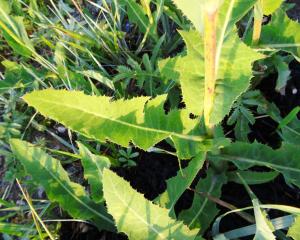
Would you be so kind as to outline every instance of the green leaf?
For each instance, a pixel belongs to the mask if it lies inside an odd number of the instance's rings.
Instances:
[[[105,86],[113,90],[115,90],[113,82],[109,79],[104,76],[99,72],[92,70],[87,70],[85,71],[81,71],[77,72],[87,77],[92,78],[96,80]]]
[[[221,190],[222,186],[226,183],[227,179],[224,174],[219,175],[215,175],[211,170],[208,170],[206,178],[200,179],[195,189],[196,190],[191,208],[187,210],[182,211],[179,216],[179,219],[181,219],[192,228],[200,228],[200,233],[203,234],[210,224],[215,218],[219,211],[215,203],[211,201],[206,197],[199,194],[201,193],[208,194],[213,197],[220,198],[221,194]]]
[[[81,161],[83,165],[84,171],[84,175],[85,179],[87,179],[91,187],[92,197],[92,199],[96,202],[101,202],[103,199],[102,185],[102,181],[103,169],[105,168],[109,168],[110,166],[110,162],[108,158],[103,156],[99,156],[92,154],[89,150],[89,149],[79,142],[77,142],[79,149],[81,157]]]
[[[299,159],[300,153],[299,147],[296,145],[284,143],[280,149],[275,150],[265,145],[257,143],[256,142],[252,144],[240,142],[235,142],[229,146],[222,149],[222,154],[218,156],[210,156],[211,159],[220,160],[230,161],[234,163],[240,170],[245,170],[256,165],[261,166],[265,166],[281,173],[282,173],[286,181],[290,184],[294,184],[299,187],[300,185],[300,163]]]
[[[262,27],[262,32],[260,41],[259,46],[263,48],[268,48],[276,50],[281,50],[293,54],[296,59],[300,62],[300,48],[299,44],[300,40],[300,34],[295,34],[300,32],[300,24],[297,22],[290,19],[286,14],[284,10],[279,9],[272,15],[272,19],[270,23]]]
[[[282,57],[278,55],[274,55],[272,60],[276,69],[277,69],[278,75],[277,79],[276,84],[275,90],[278,92],[287,85],[287,83],[290,78],[291,71],[290,71],[288,63],[286,63]]]
[[[280,129],[285,128],[288,124],[294,120],[297,120],[297,114],[299,113],[300,109],[300,107],[298,106],[296,107],[285,117],[280,121],[278,127],[276,128]]]
[[[158,197],[155,201],[162,207],[168,208],[170,211],[170,216],[175,217],[175,215],[174,208],[176,203],[185,190],[191,185],[197,174],[202,167],[205,160],[206,154],[204,153],[200,153],[193,159],[192,159],[188,166],[181,171],[182,170],[179,170],[176,176],[171,178],[167,180],[167,190]]]
[[[266,240],[270,239],[271,240],[275,240],[275,237],[272,232],[274,231],[274,227],[271,222],[268,218],[268,216],[265,210],[260,207],[260,203],[255,194],[248,185],[243,177],[237,173],[237,175],[246,189],[252,201],[254,211],[256,226],[254,240]]]
[[[276,11],[280,6],[284,0],[261,0],[262,4],[263,11],[264,15],[270,15]]]
[[[6,60],[1,62],[1,63],[5,68],[5,75],[3,80],[0,80],[0,94],[5,92],[15,87],[24,87],[28,85],[34,81],[34,80],[33,76],[28,73],[24,68],[23,66],[15,62],[11,62],[11,61]]]
[[[299,144],[300,142],[300,122],[296,117],[294,120],[287,125],[283,127],[281,131],[282,131],[281,136],[284,141],[288,143],[295,144]]]
[[[300,230],[299,232],[300,226],[300,216],[297,216],[295,219],[294,223],[293,224],[289,229],[287,235],[287,236],[291,237],[295,240],[296,240],[300,239]]]
[[[195,0],[189,0],[188,2],[185,0],[173,0],[174,3],[183,13],[193,24],[194,26],[199,32],[203,32],[203,4],[201,1]]]
[[[12,236],[15,236],[24,237],[28,232],[30,237],[31,234],[33,229],[32,226],[28,225],[20,224],[15,224],[0,222],[0,233],[4,234],[8,234]]]
[[[127,8],[126,14],[128,15],[130,22],[136,23],[142,33],[146,33],[149,31],[150,36],[155,39],[157,39],[157,37],[155,33],[155,25],[151,25],[150,21],[143,9],[142,6],[137,3],[136,0],[120,0],[120,3],[126,6]]]
[[[171,111],[166,115],[163,107],[165,102],[166,94],[151,100],[147,97],[140,97],[129,100],[123,100],[111,101],[110,97],[102,96],[89,96],[85,95],[81,92],[49,89],[47,90],[37,91],[27,94],[23,98],[29,105],[34,107],[42,114],[64,124],[71,129],[91,138],[104,142],[109,140],[125,147],[132,141],[137,146],[145,150],[147,150],[157,143],[169,137],[171,137],[176,147],[178,156],[182,159],[193,157],[205,147],[203,137],[199,136],[199,119],[192,120],[185,111]]]
[[[95,204],[87,195],[84,188],[78,184],[70,181],[68,174],[63,168],[58,160],[52,157],[39,148],[27,142],[16,139],[12,139],[10,143],[12,150],[16,157],[22,164],[28,174],[32,176],[33,180],[44,188],[48,197],[52,202],[56,202],[73,217],[87,220],[92,219],[97,223],[99,228],[111,230],[113,229],[113,221],[110,215],[108,215],[104,206],[99,204]]]
[[[7,42],[13,49],[16,53],[26,57],[30,57],[32,53],[33,51],[34,53],[34,48],[31,42],[28,37],[23,20],[23,17],[15,16],[11,16],[10,11],[9,3],[8,2],[4,0],[0,0],[0,28],[2,32],[2,34]]]
[[[222,47],[218,74],[215,93],[214,108],[212,112],[211,119],[211,124],[217,124],[229,113],[232,104],[237,97],[248,88],[252,74],[252,62],[253,62],[263,57],[262,55],[255,52],[248,47],[234,34],[227,37]],[[160,70],[165,74],[173,71],[178,74],[173,73],[171,77],[177,77],[176,81],[180,81],[184,102],[188,111],[196,115],[202,115],[204,98],[204,65],[203,42],[200,34],[196,31],[190,31],[188,32],[180,32],[187,46],[187,55],[183,57],[181,56],[170,59],[167,61],[160,62]]]
[[[180,240],[185,239],[195,239],[198,229],[191,230],[181,222],[176,221],[169,217],[169,210],[160,207],[145,199],[144,196],[133,189],[130,184],[109,169],[104,169],[103,182],[104,195],[109,213],[114,217],[118,231],[126,233],[130,239],[148,239],[146,240],[159,239],[176,239]]]
[[[234,133],[237,140],[247,142],[249,141],[248,136],[248,135],[251,131],[250,127],[249,126],[249,122],[245,117],[244,115],[241,115],[236,123],[235,127],[234,128]]]
[[[272,223],[267,218],[265,213],[260,207],[260,205],[258,199],[252,199],[253,206],[254,208],[254,212],[256,224],[256,232],[254,238],[254,240],[275,240],[275,236],[272,232],[271,226],[273,229]]]
[[[183,13],[193,24],[196,30],[202,34],[204,26],[203,17],[203,12],[206,8],[205,5],[214,2],[216,6],[220,6],[218,24],[219,30],[217,31],[221,32],[223,27],[225,25],[225,31],[231,30],[235,23],[239,21],[253,6],[257,0],[203,0],[205,1],[192,0],[188,1],[184,0],[172,0],[175,4]],[[228,13],[231,13],[228,20],[228,23],[226,18]],[[233,8],[231,12],[230,7],[233,2]]]
[[[279,174],[279,173],[275,171],[265,172],[258,172],[252,171],[248,170],[250,171],[236,171],[227,173],[228,181],[230,182],[234,182],[239,184],[243,184],[242,183],[237,175],[237,173],[242,176],[242,177],[248,185],[254,185],[261,184],[274,180]]]

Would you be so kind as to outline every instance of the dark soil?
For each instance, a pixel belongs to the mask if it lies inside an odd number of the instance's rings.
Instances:
[[[300,5],[299,0],[287,0],[287,3],[291,3],[296,5],[291,9],[288,12],[289,17],[293,19],[293,20],[297,20],[300,21]]]

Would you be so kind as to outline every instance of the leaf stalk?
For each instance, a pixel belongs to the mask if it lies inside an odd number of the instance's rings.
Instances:
[[[252,43],[253,45],[257,45],[259,42],[261,34],[262,28],[263,17],[263,13],[262,2],[264,0],[258,0],[254,7],[254,23],[253,30]]]
[[[212,131],[212,127],[210,123],[210,117],[213,107],[215,90],[216,78],[217,78],[216,71],[216,63],[217,41],[217,15],[218,11],[216,10],[212,12],[206,11],[204,15],[204,41],[205,63],[205,85],[204,108],[204,114],[205,124],[210,135]]]

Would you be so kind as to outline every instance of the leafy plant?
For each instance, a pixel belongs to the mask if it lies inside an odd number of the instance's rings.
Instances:
[[[119,150],[120,157],[118,159],[124,167],[132,167],[136,166],[136,162],[133,159],[139,156],[139,153],[137,152],[132,152],[132,148],[130,147],[125,151],[122,149]]]
[[[6,93],[12,88],[31,86],[36,78],[41,82],[34,87],[47,89],[30,91],[22,97],[22,107],[26,103],[42,115],[62,124],[72,131],[68,133],[68,142],[43,127],[42,129],[58,139],[72,152],[41,148],[22,140],[10,139],[11,151],[35,182],[43,187],[50,201],[55,202],[72,217],[90,221],[100,229],[123,232],[131,239],[202,239],[209,232],[214,239],[224,239],[234,233],[220,233],[218,225],[223,215],[214,220],[219,214],[218,204],[240,214],[247,221],[256,223],[253,239],[275,239],[276,230],[282,230],[267,215],[266,209],[277,209],[290,213],[295,221],[283,226],[289,229],[288,236],[295,237],[300,210],[282,205],[262,205],[248,185],[267,183],[281,174],[289,186],[300,188],[298,139],[290,137],[288,129],[297,135],[297,109],[284,119],[280,116],[251,84],[251,80],[259,78],[260,71],[255,71],[270,61],[278,72],[276,92],[285,87],[290,76],[289,63],[292,59],[279,54],[277,50],[283,50],[299,61],[296,31],[300,25],[286,17],[282,1],[252,0],[216,0],[194,1],[173,0],[177,11],[170,1],[131,1],[116,1],[111,6],[105,1],[104,5],[92,4],[102,10],[101,14],[115,20],[107,22],[109,30],[100,27],[75,4],[75,8],[86,22],[83,27],[75,18],[73,25],[64,20],[64,15],[74,14],[65,4],[63,16],[52,3],[61,27],[32,8],[36,5],[31,5],[32,14],[42,23],[50,22],[57,39],[52,43],[44,38],[44,43],[54,50],[53,63],[38,54],[27,34],[22,19],[10,15],[11,10],[4,3],[0,23],[4,38],[15,52],[26,59],[32,57],[35,61],[39,60],[50,76],[40,78],[25,66],[18,66],[14,63],[6,62],[6,81],[1,89]],[[133,159],[139,156],[139,152],[132,152],[132,146],[146,152],[154,150],[177,156],[180,168],[176,175],[166,180],[166,190],[151,202],[110,169],[114,164],[107,142],[128,149],[119,151],[117,159],[125,167],[135,166]],[[282,136],[281,148],[277,149],[255,142],[249,143],[248,134],[256,120],[256,116],[262,112],[279,123],[277,130]],[[186,47],[175,56],[159,60],[161,46],[166,46],[164,42],[168,36],[160,36],[159,22],[164,25],[171,19],[183,29],[178,31]],[[239,209],[221,200],[222,186],[230,181],[244,185],[252,201],[252,207]],[[121,38],[122,18],[127,18],[143,35],[134,55],[129,51],[122,51],[125,45]],[[59,158],[62,155],[73,161],[80,159],[84,170],[84,177],[88,184],[87,189],[71,180]],[[253,10],[253,32],[243,33],[245,38],[241,39],[236,24]],[[175,205],[187,190],[194,192],[190,208],[177,213]],[[234,127],[235,141],[229,138],[224,128],[225,123]],[[152,54],[140,54],[146,43],[155,48]],[[168,86],[179,87],[180,99],[172,99],[173,93]],[[272,14],[271,22],[262,27],[263,14]],[[14,123],[2,124],[10,134],[14,132],[11,127],[20,127]],[[119,63],[113,70],[102,66],[112,61]],[[127,91],[133,82],[139,91]],[[10,77],[14,70],[21,74],[15,79]],[[253,208],[255,216],[241,211]],[[99,48],[94,38],[101,38],[102,42]],[[169,147],[158,148],[162,142]],[[34,122],[35,114],[28,123]],[[180,167],[184,160],[186,168]],[[128,27],[129,34],[135,31]],[[97,70],[91,68],[95,65],[99,66]],[[119,52],[121,57],[117,57],[115,52]],[[182,13],[187,19],[180,18]],[[59,154],[55,158],[50,154]],[[19,137],[14,134],[8,136]],[[199,176],[199,172],[206,174]]]

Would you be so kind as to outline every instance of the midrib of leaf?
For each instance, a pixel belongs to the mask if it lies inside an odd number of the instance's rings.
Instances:
[[[219,156],[214,156],[213,158],[222,160],[231,161],[236,161],[245,162],[253,164],[261,165],[270,167],[271,169],[273,165],[274,168],[290,171],[300,173],[300,169],[292,168],[280,165],[279,165],[272,163],[268,163],[261,161],[256,160],[251,158],[244,158],[244,157],[228,155],[223,154]]]
[[[67,188],[65,186],[52,172],[47,169],[49,168],[45,168],[46,171],[61,185],[64,190],[65,188],[65,191],[71,195],[75,200],[84,206],[90,211],[103,219],[110,223],[114,224],[114,222],[109,219],[98,212],[91,208],[86,204],[82,201]]]
[[[72,105],[66,104],[62,102],[58,104],[54,101],[50,101],[46,99],[40,99],[40,102],[49,103],[62,107],[63,106],[72,109],[78,110],[90,115],[93,115],[97,117],[102,118],[106,120],[115,122],[125,126],[134,128],[146,131],[157,133],[165,134],[169,136],[173,135],[183,139],[200,142],[204,140],[205,139],[199,136],[181,134],[174,132],[167,131],[159,129],[155,129],[137,125],[122,121],[117,119],[111,118],[109,118],[101,114],[94,112],[87,111],[86,109],[79,108]]]
[[[158,231],[154,226],[146,221],[133,209],[129,206],[128,205],[118,193],[117,189],[115,188],[115,184],[109,179],[113,188],[114,193],[118,199],[122,202],[124,206],[128,209],[142,222],[154,232],[162,239],[167,239],[167,236],[165,236]]]
[[[189,226],[190,228],[198,218],[202,212],[205,207],[206,204],[208,200],[208,198],[205,198],[205,199],[202,204],[201,207],[190,223]],[[215,177],[214,177],[212,185],[211,185],[209,190],[208,193],[209,195],[212,192],[214,187],[216,183],[216,181]],[[197,194],[196,192],[195,194]]]

